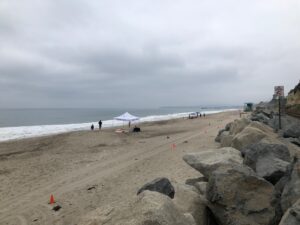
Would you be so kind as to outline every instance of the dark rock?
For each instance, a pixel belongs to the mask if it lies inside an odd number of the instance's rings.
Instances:
[[[225,131],[229,131],[231,126],[233,122],[229,122],[231,123],[226,124],[225,129]]]
[[[275,184],[283,177],[287,170],[287,167],[290,163],[290,154],[288,149],[285,145],[281,144],[272,144],[268,143],[264,140],[263,140],[250,146],[242,150],[242,154],[244,157],[244,164],[256,171],[257,175],[264,178],[273,184]]]
[[[299,123],[295,123],[291,125],[284,131],[283,136],[283,137],[288,138],[299,138],[300,136],[300,125]]]
[[[97,189],[95,188],[97,187],[93,186],[86,189],[88,190]]]
[[[244,165],[236,164],[220,167],[212,173],[208,182],[206,195],[211,204],[208,205],[212,212],[215,216],[217,221],[219,224],[242,225],[268,225],[273,223],[275,219],[274,193],[274,188],[272,184],[257,176],[252,169]]]
[[[174,188],[171,183],[167,178],[158,178],[154,180],[148,183],[147,183],[142,187],[138,190],[137,195],[138,195],[144,191],[146,190],[158,192],[168,196],[173,199],[175,194],[175,192]]]
[[[55,211],[59,211],[62,207],[59,205],[57,205],[53,207],[52,210]]]

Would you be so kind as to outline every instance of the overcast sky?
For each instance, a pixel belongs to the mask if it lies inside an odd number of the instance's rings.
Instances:
[[[300,78],[300,0],[294,0],[118,0],[0,0],[0,107],[147,107],[189,105],[236,105],[248,101],[268,100],[273,95],[273,85],[285,85],[286,93],[297,84]]]

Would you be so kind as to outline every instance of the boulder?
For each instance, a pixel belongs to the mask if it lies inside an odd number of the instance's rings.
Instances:
[[[293,168],[287,182],[286,183],[283,189],[281,197],[281,207],[283,212],[284,212],[294,204],[300,197],[300,163],[299,159],[296,158],[295,157],[292,165],[292,169]]]
[[[275,206],[273,205],[274,189],[273,185],[265,180],[257,176],[252,169],[242,164],[233,164],[220,167],[211,174],[208,184],[206,196],[210,202],[209,207],[213,213],[219,224],[226,225],[228,224],[233,225],[267,225],[272,224],[275,218]]]
[[[148,183],[147,183],[142,187],[138,190],[137,195],[138,195],[144,191],[146,190],[158,192],[163,194],[171,198],[174,198],[175,192],[174,188],[171,183],[167,178],[158,178],[154,180]]]
[[[223,165],[234,163],[239,163],[241,164],[243,160],[239,151],[233,148],[230,147],[226,148],[214,149],[201,152],[194,153],[190,153],[183,156],[183,160],[189,165],[201,173],[208,179],[209,179],[210,174],[219,167]]]
[[[96,225],[100,224],[111,225],[196,225],[194,221],[190,215],[181,213],[170,198],[164,195],[157,192],[146,191],[137,196],[139,197],[132,203],[127,206],[119,206],[119,208],[100,208],[94,211],[83,218],[79,225]]]
[[[292,207],[288,209],[282,218],[279,225],[299,225],[300,223],[300,198]]]
[[[221,142],[221,147],[231,147],[233,138],[234,138],[234,136],[229,134],[230,133],[226,131],[226,132],[223,133],[220,138],[221,139],[220,144]]]
[[[300,124],[298,123],[294,123],[291,125],[284,131],[283,136],[286,138],[299,138],[300,136]]]
[[[215,142],[220,142],[221,140],[221,135],[225,130],[226,129],[221,129],[221,131],[220,129],[216,138],[215,137]]]
[[[238,119],[231,123],[229,131],[231,135],[235,135],[242,131],[245,127],[249,125],[251,121],[245,118],[241,118],[243,119]]]
[[[265,179],[274,185],[275,184],[283,177],[286,171],[288,166],[290,163],[286,161],[276,158],[277,157],[267,156],[269,157],[260,158],[257,160],[256,171],[257,175],[264,178]]]
[[[229,122],[231,123],[226,124],[225,129],[225,131],[230,131],[230,127],[232,126],[233,122]]]
[[[265,124],[268,124],[270,118],[265,115],[262,113],[257,113],[259,114],[252,115],[251,118],[252,121],[257,121],[261,122]]]
[[[252,121],[248,126],[249,127],[256,128],[268,134],[274,135],[273,129],[270,127],[262,123],[256,121]]]
[[[244,164],[256,171],[257,175],[264,178],[273,184],[275,184],[283,177],[287,170],[287,167],[290,163],[290,154],[288,148],[283,144],[273,144],[269,143],[268,139],[264,139],[254,144],[249,146],[242,150],[242,154],[244,157]]]
[[[179,184],[175,183],[174,186],[175,187],[176,195],[173,201],[176,206],[180,211],[180,212],[184,214],[188,213],[192,215],[195,220],[197,225],[206,225],[206,209],[207,201],[204,196],[199,195],[199,194],[195,187],[189,185]]]
[[[250,127],[246,127],[243,131],[239,133],[233,138],[232,143],[232,147],[237,148],[235,149],[241,150],[246,147],[250,145],[258,142],[267,136],[268,135],[264,132],[256,128]]]

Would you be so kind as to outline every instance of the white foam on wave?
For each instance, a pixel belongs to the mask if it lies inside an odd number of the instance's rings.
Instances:
[[[98,122],[86,122],[88,123],[73,124],[51,125],[28,126],[12,127],[8,127],[0,128],[0,141],[6,141],[10,140],[28,138],[42,136],[50,135],[69,132],[73,131],[88,130],[90,129],[91,124],[94,124],[96,130],[97,128]],[[162,115],[156,115],[141,117],[138,122],[149,122],[167,120],[186,117],[192,112],[187,112],[185,113],[181,113]],[[105,128],[120,126],[124,125],[125,123],[121,121],[111,120],[103,121],[102,127]],[[202,111],[202,113],[209,114],[219,113],[221,112],[237,110],[238,109],[225,109],[227,110],[206,111]]]

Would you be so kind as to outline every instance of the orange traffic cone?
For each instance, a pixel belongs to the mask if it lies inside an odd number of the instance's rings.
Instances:
[[[50,199],[49,205],[50,204],[54,204],[55,202],[53,194],[51,194]]]

